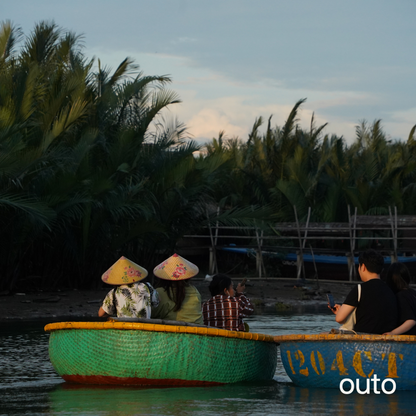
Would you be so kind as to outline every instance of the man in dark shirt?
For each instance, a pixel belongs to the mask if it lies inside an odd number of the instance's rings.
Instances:
[[[361,298],[358,302],[358,286],[354,287],[347,296],[342,306],[336,304],[333,310],[336,316],[336,322],[341,323],[345,321],[352,312],[356,309],[356,323],[354,327],[354,331],[359,332],[377,334],[382,334],[392,330],[397,326],[398,316],[398,311],[396,299],[394,294],[384,281],[379,278],[384,265],[384,260],[381,254],[373,250],[368,250],[360,254],[358,272],[363,283],[361,285]]]

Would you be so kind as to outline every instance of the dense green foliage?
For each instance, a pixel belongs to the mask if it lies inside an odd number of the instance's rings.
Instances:
[[[0,29],[0,226],[2,238],[0,264],[0,289],[12,288],[28,279],[41,286],[66,285],[85,287],[95,280],[122,254],[134,258],[150,270],[161,257],[171,254],[179,237],[207,219],[205,206],[212,200],[211,179],[221,164],[195,159],[193,153],[200,148],[194,141],[187,140],[185,128],[174,120],[166,120],[164,109],[180,101],[175,93],[165,88],[170,79],[166,76],[144,76],[127,57],[113,73],[98,62],[98,69],[94,70],[94,61],[88,61],[82,53],[81,38],[71,33],[65,33],[53,23],[43,22],[37,25],[31,35],[24,38],[19,28],[5,21]],[[17,49],[18,41],[23,41],[23,46]]]
[[[128,57],[113,71],[84,57],[81,37],[64,32],[53,23],[43,22],[37,24],[30,36],[24,37],[20,29],[5,21],[0,28],[0,227],[1,233],[0,290],[22,287],[26,284],[48,287],[57,286],[88,287],[121,255],[131,257],[150,270],[164,257],[171,254],[183,235],[198,231],[211,222],[232,225],[266,224],[271,221],[292,220],[295,204],[302,219],[311,205],[315,221],[341,221],[347,218],[347,204],[358,207],[359,213],[384,213],[389,205],[396,205],[401,213],[416,213],[415,177],[416,149],[413,129],[406,143],[388,141],[378,120],[369,127],[364,121],[357,129],[357,141],[348,147],[342,137],[323,137],[324,125],[316,129],[313,119],[309,132],[298,127],[297,112],[304,99],[296,104],[283,127],[272,128],[269,118],[266,134],[259,134],[262,118],[256,121],[247,141],[223,138],[223,134],[203,148],[188,138],[185,127],[175,120],[168,119],[166,109],[179,102],[177,95],[166,88],[171,79],[166,76],[145,76]],[[202,150],[201,156],[195,156],[196,150]]]
[[[247,141],[243,142],[236,139],[224,139],[223,134],[207,146],[209,156],[220,154],[229,161],[228,177],[217,196],[219,202],[224,206],[268,205],[273,207],[273,220],[278,221],[295,221],[293,205],[297,210],[299,219],[305,221],[309,206],[312,208],[312,221],[323,222],[348,222],[348,206],[357,207],[358,214],[389,214],[389,207],[396,206],[400,214],[416,214],[416,149],[415,126],[411,129],[407,142],[389,140],[381,126],[381,120],[376,120],[370,126],[365,120],[356,127],[356,140],[349,146],[343,137],[323,135],[324,125],[316,128],[313,116],[309,131],[299,128],[297,117],[299,108],[305,100],[300,100],[294,107],[283,127],[271,128],[271,117],[265,134],[259,134],[259,128],[263,122],[261,116],[255,123]]]

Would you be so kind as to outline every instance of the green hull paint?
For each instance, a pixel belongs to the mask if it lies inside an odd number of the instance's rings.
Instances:
[[[244,381],[269,380],[273,378],[277,363],[277,345],[273,343],[233,338],[177,333],[107,329],[103,330],[85,329],[54,330],[50,335],[49,350],[50,359],[57,373],[62,376],[98,376],[133,380],[138,378],[138,384],[146,384],[146,380],[160,380],[160,385],[165,380],[170,380],[169,384],[175,384],[174,380],[183,380],[213,383],[230,383]]]

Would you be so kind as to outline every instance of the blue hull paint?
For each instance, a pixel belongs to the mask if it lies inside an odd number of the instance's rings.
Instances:
[[[332,340],[312,341],[296,341],[281,342],[280,346],[282,362],[288,375],[296,385],[303,387],[334,388],[339,388],[341,381],[347,377],[355,383],[358,378],[361,392],[365,390],[368,382],[373,390],[374,380],[374,373],[378,379],[378,391],[386,378],[395,380],[397,390],[416,390],[416,363],[415,359],[416,337],[410,337],[414,338],[414,342],[377,341],[373,342]],[[392,383],[387,381],[385,387],[388,391],[392,389]],[[344,388],[349,389],[348,382]]]

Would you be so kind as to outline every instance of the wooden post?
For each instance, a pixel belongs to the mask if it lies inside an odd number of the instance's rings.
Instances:
[[[395,221],[395,230],[394,247],[395,251],[394,252],[395,257],[395,261],[396,263],[398,261],[397,257],[398,239],[398,219],[397,212],[397,208],[395,205],[394,209]]]
[[[301,280],[302,276],[302,271],[304,268],[303,258],[303,254],[300,249],[296,251],[297,259],[296,263],[297,269],[297,280]]]
[[[309,223],[310,219],[311,211],[311,207],[309,207],[308,209],[307,222],[306,220],[305,231],[303,241],[302,248],[304,249],[306,245],[308,230]]]
[[[352,254],[354,258],[355,245],[356,243],[356,239],[357,221],[357,207],[355,207],[354,215],[353,232],[353,249]],[[359,280],[357,277],[357,270],[355,266],[355,261],[354,263],[353,272],[353,276],[354,280]]]
[[[350,240],[350,252],[347,256],[348,265],[349,271],[349,281],[357,280],[356,277],[356,271],[354,259],[355,244],[356,234],[356,223],[357,211],[357,207],[355,207],[354,216],[355,217],[351,217],[350,206],[348,205],[349,228]]]
[[[217,268],[215,252],[213,247],[210,247],[209,250],[209,274],[212,275],[216,273]]]
[[[394,219],[392,213],[390,205],[389,207],[389,211],[391,226],[392,236],[393,246],[393,250],[390,255],[391,257],[391,261],[392,263],[397,262],[397,207],[394,207],[395,214]]]
[[[216,247],[218,240],[219,224],[218,220],[216,221],[215,234],[214,244]],[[218,206],[217,208],[217,217],[218,217],[220,212],[220,208]]]
[[[317,267],[316,264],[313,249],[312,247],[309,243],[310,251],[311,249],[311,254],[313,262],[313,264],[315,272],[316,288],[319,289],[320,287],[319,283]]]
[[[347,254],[347,259],[349,274],[349,281],[352,281],[352,269],[350,259],[353,255],[353,251],[352,246],[353,248],[352,231],[351,218],[350,205],[347,206],[348,212],[348,219],[350,243],[350,252],[348,256]]]
[[[258,277],[261,278],[262,276],[262,255],[261,250],[257,248],[256,251],[256,268],[258,273]]]
[[[267,277],[266,275],[266,271],[263,258],[262,251],[261,254],[261,266],[263,269],[264,276]],[[260,245],[261,248],[263,245],[264,230],[261,230]]]
[[[351,281],[353,280],[352,276],[353,277],[355,269],[354,255],[350,252],[346,253],[346,254],[349,271],[349,281]]]
[[[262,254],[263,234],[263,229],[261,232],[261,239],[259,236],[258,229],[257,226],[255,230],[256,234],[257,245],[256,254],[256,268],[258,273],[258,277],[261,278],[262,276],[262,272],[263,270],[265,275],[265,271],[264,264]]]
[[[306,276],[303,257],[303,244],[300,231],[300,227],[298,219],[296,206],[294,206],[294,211],[297,228],[299,244],[299,250],[296,252],[297,256],[297,279],[300,280],[303,272],[304,279]],[[310,206],[309,209],[308,214],[310,211]]]
[[[211,223],[210,225],[208,210],[206,210],[206,216],[207,214],[209,232],[210,234],[211,246],[209,249],[209,274],[213,274],[218,273],[218,268],[216,256],[216,244],[218,233],[218,221],[217,223],[215,240],[212,232]]]

